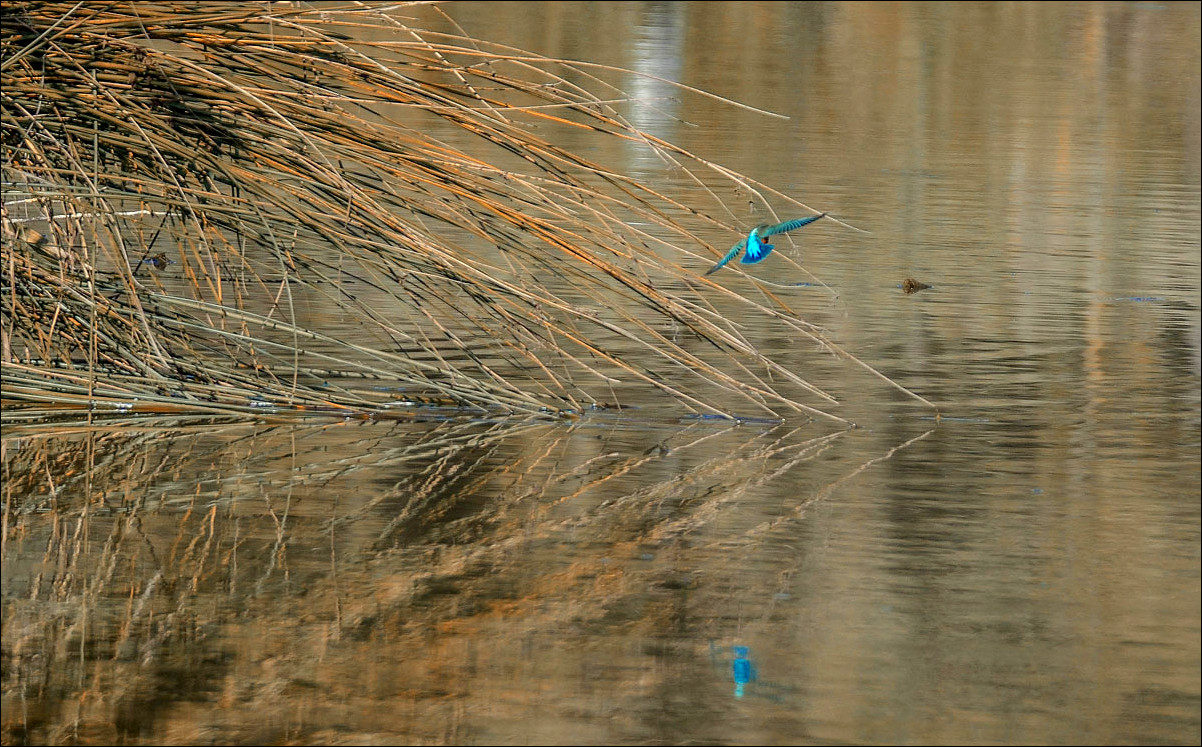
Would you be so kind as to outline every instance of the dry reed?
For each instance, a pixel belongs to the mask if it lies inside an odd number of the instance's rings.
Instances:
[[[718,253],[701,234],[736,235],[736,228],[554,143],[553,134],[622,141],[649,149],[703,185],[699,172],[759,195],[759,185],[633,128],[619,116],[595,66],[550,59],[407,25],[381,7],[322,8],[276,3],[29,3],[4,4],[2,55],[3,298],[0,310],[4,405],[98,411],[214,414],[315,411],[380,415],[433,401],[481,411],[569,414],[622,402],[633,390],[651,388],[693,412],[727,414],[740,409],[825,415],[834,398],[760,352],[715,305],[715,300],[766,316],[798,336],[834,348],[768,290],[753,300],[698,276]]]

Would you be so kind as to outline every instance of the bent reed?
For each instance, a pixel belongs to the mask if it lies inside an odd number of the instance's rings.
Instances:
[[[734,305],[825,346],[829,342],[762,287],[754,300],[699,276],[718,253],[700,234],[725,241],[739,229],[710,182],[762,199],[765,188],[630,126],[619,113],[624,96],[600,79],[605,67],[547,58],[462,36],[415,27],[383,6],[313,7],[280,3],[11,3],[4,4],[0,98],[3,195],[3,297],[0,309],[5,409],[178,413],[324,412],[377,417],[436,402],[480,412],[572,414],[656,392],[694,413],[797,412],[828,417],[833,397],[761,353],[714,304]],[[721,220],[578,154],[616,147],[651,150],[715,201]]]

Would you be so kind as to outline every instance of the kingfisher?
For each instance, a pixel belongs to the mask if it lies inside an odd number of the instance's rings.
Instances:
[[[771,236],[800,228],[828,215],[824,212],[814,216],[791,220],[776,224],[764,224],[752,229],[748,236],[733,246],[730,250],[721,260],[704,274],[709,275],[722,268],[745,248],[746,252],[739,262],[743,264],[752,264],[760,262],[774,249],[774,245],[767,243],[766,239]]]

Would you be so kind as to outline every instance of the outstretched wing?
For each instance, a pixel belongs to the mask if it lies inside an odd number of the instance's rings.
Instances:
[[[791,220],[767,227],[759,231],[760,236],[767,237],[794,230],[809,224],[827,215],[825,212],[818,215],[805,218]]]
[[[733,259],[747,244],[747,240],[743,239],[732,247],[726,255],[716,264],[705,273],[707,275],[711,274],[720,269]]]

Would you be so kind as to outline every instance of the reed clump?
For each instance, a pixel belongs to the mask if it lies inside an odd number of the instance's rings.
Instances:
[[[322,8],[276,3],[13,3],[4,4],[2,55],[3,300],[0,316],[5,406],[148,412],[322,411],[377,415],[431,401],[487,411],[568,413],[618,404],[642,388],[695,412],[792,411],[824,415],[832,397],[756,350],[713,302],[740,304],[812,340],[822,339],[767,293],[753,301],[697,275],[721,253],[703,239],[706,232],[727,241],[737,228],[555,143],[555,133],[624,143],[656,152],[675,168],[754,190],[750,182],[628,125],[612,105],[615,96],[589,68],[414,27],[379,7]]]

